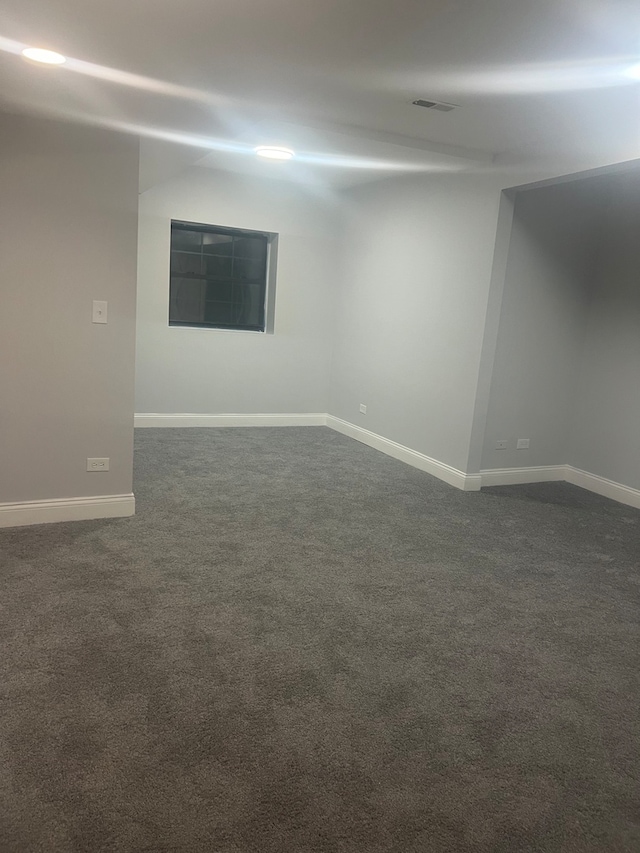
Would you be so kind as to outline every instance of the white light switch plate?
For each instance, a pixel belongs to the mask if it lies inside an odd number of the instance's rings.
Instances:
[[[107,302],[103,301],[93,300],[92,321],[94,323],[103,324],[107,324]]]

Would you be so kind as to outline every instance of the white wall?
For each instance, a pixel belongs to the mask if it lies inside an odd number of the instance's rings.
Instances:
[[[327,411],[332,309],[336,264],[337,238],[336,211],[330,202],[291,182],[225,173],[194,166],[178,176],[143,193],[140,202],[136,406],[137,413],[297,413]],[[170,219],[275,232],[279,233],[275,334],[168,327]]]
[[[467,472],[475,411],[482,393],[478,381],[489,294],[502,177],[467,174],[386,180],[324,197],[290,183],[193,168],[142,195],[140,221],[137,412],[266,413],[328,412]],[[105,131],[16,116],[4,116],[0,133],[0,272],[4,289],[0,319],[0,434],[0,504],[87,496],[129,494],[131,483],[138,156],[135,140]],[[566,463],[640,488],[637,447],[640,303],[638,285],[638,185],[620,180],[620,199],[609,208],[607,232],[589,311],[586,296],[594,207],[585,195],[578,204],[561,192],[539,207],[534,192],[519,210],[502,308],[482,467]],[[173,218],[273,231],[281,234],[275,335],[168,328],[169,219]],[[530,453],[495,457],[494,440],[531,437]],[[109,301],[109,325],[89,322],[93,298]],[[92,475],[84,470],[87,456],[110,456],[111,472]],[[573,430],[571,444],[563,443],[561,423]],[[566,226],[572,210],[584,227]]]
[[[636,490],[640,488],[640,454],[637,447],[640,415],[640,172],[630,164],[627,170],[519,192],[516,197],[489,400],[481,468],[486,469],[566,465]],[[515,450],[518,437],[531,439],[530,450]],[[509,450],[495,450],[495,441],[508,439]],[[569,468],[566,475],[582,485],[584,479]],[[627,500],[622,490],[602,492]],[[604,488],[591,480],[583,483],[597,489]]]
[[[619,261],[602,266],[602,284],[594,279],[602,213],[610,191],[609,176],[598,176],[521,191],[504,209],[505,231],[496,249],[496,226],[505,176],[464,174],[383,180],[343,191],[330,202],[290,183],[193,168],[142,195],[140,224],[137,412],[225,414],[326,412],[469,474],[482,469],[573,464],[604,476],[619,477],[633,440],[632,428],[619,434],[620,459],[615,463],[597,440],[605,427],[593,414],[607,408],[626,424],[635,422],[637,399],[631,388],[637,354],[629,291],[635,260],[610,242]],[[273,231],[281,233],[275,336],[168,327],[169,220],[173,218]],[[626,295],[623,336],[618,327],[623,315],[611,301],[611,333],[593,327],[604,310],[591,300],[606,293],[611,278]],[[616,393],[606,378],[613,366],[602,355],[614,353],[619,375],[626,377]],[[572,433],[577,406],[587,427],[579,435]],[[519,437],[532,441],[528,451],[514,449]],[[495,451],[498,438],[509,441],[508,451]],[[601,370],[603,381],[589,384],[587,377]],[[609,230],[619,232],[614,216]]]
[[[481,463],[481,469],[561,465],[567,463],[569,434],[590,296],[591,280],[597,246],[597,223],[604,190],[600,179],[571,182],[520,192],[516,197],[507,262]],[[517,438],[530,438],[530,450],[516,450]],[[495,450],[497,440],[508,440],[508,450]]]
[[[381,181],[353,189],[344,194],[348,218],[345,236],[345,265],[336,304],[334,353],[331,377],[331,413],[464,472],[467,465],[492,265],[501,184],[498,178],[459,174],[444,176],[413,177]],[[367,405],[367,415],[359,414],[359,403]]]
[[[612,178],[610,201],[603,209],[602,224],[598,259],[594,272],[594,288],[586,326],[576,401],[567,461],[575,467],[640,490],[640,174],[630,174],[620,178]]]
[[[138,141],[105,131],[24,117],[3,115],[0,125],[0,273],[2,284],[0,319],[0,503],[132,493],[132,465]],[[109,325],[92,325],[91,314],[93,299],[108,300]],[[86,473],[86,457],[111,457],[109,473]]]

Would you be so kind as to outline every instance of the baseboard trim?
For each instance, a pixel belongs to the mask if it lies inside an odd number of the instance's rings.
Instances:
[[[480,489],[481,484],[480,474],[468,475],[448,465],[339,418],[323,413],[277,414],[208,414],[186,413],[136,413],[135,428],[225,427],[250,427],[327,426],[405,463],[431,474],[457,488],[467,491]]]
[[[235,427],[254,427],[313,426],[321,426],[326,425],[327,416],[323,413],[279,414],[238,414],[156,413],[140,413],[135,415],[134,424],[136,428]]]
[[[484,469],[480,473],[482,487],[490,486],[511,485],[543,482],[564,481],[624,504],[640,509],[640,490],[613,481],[576,468],[570,465],[559,465],[508,469]]]
[[[135,499],[133,494],[82,497],[33,501],[18,503],[0,503],[0,528],[59,522],[106,518],[129,517],[135,514]]]
[[[632,507],[640,509],[640,490],[632,488],[600,476],[589,473],[567,464],[566,469],[566,480],[570,483]]]
[[[370,431],[336,417],[328,415],[326,421],[327,426],[341,433],[396,459],[428,473],[459,489],[466,491],[472,491],[479,490],[481,485],[480,475],[468,475],[448,465]]]
[[[630,506],[640,509],[640,491],[568,465],[538,466],[517,468],[485,469],[475,474],[467,474],[444,463],[354,424],[324,413],[244,414],[150,413],[137,413],[135,417],[135,428],[234,427],[255,427],[326,426],[409,465],[430,474],[459,489],[466,491],[478,491],[481,487],[545,482],[565,481]],[[0,527],[56,521],[134,515],[133,496],[112,496],[108,498],[84,498],[67,501],[50,501],[0,505]],[[117,511],[109,512],[97,511],[98,504],[105,500],[121,501],[125,499],[133,501],[130,511]],[[6,518],[28,518],[31,506],[38,517],[37,521],[28,520],[7,522]],[[96,514],[81,514],[93,511],[87,501],[96,502]],[[54,517],[58,511],[64,513],[64,517]],[[59,504],[59,509],[44,505]],[[74,503],[73,508],[64,506]]]
[[[566,465],[556,465],[554,466],[537,466],[516,468],[490,469],[481,470],[480,475],[482,487],[490,486],[513,485],[540,482],[566,481]]]

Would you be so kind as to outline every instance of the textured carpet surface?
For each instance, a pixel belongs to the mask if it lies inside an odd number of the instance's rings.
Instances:
[[[215,853],[351,852],[356,853],[480,853],[640,851],[640,512],[564,484],[497,488],[466,494],[325,428],[141,430],[136,438],[136,518],[0,530],[0,699],[0,850],[93,853],[104,851],[211,851]]]

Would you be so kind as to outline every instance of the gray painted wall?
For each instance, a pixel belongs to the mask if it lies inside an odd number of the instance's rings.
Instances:
[[[497,215],[505,175],[488,178],[466,174],[385,180],[342,191],[331,204],[288,182],[264,180],[194,167],[141,196],[137,411],[214,413],[327,412],[460,469],[499,468],[572,464],[597,473],[621,469],[610,466],[596,440],[603,427],[590,411],[619,413],[623,400],[611,401],[612,383],[589,384],[591,369],[611,372],[600,351],[630,360],[636,340],[631,332],[621,338],[613,315],[610,324],[618,349],[597,325],[610,278],[627,293],[635,262],[609,240],[607,251],[617,255],[617,266],[598,261],[604,227],[602,219],[614,178],[599,176],[518,192],[504,242],[504,291],[494,306],[490,298]],[[171,217],[280,232],[281,236],[275,336],[167,327],[168,295],[169,223]],[[619,370],[627,390],[627,423],[633,422],[637,397],[629,393],[631,367]],[[575,434],[576,414],[594,427]],[[474,450],[475,433],[481,434],[486,413],[485,443]],[[530,450],[515,450],[518,437],[531,439]],[[494,450],[498,438],[509,441],[508,451]],[[634,437],[625,433],[619,444],[627,447]],[[608,230],[620,234],[614,214]],[[487,354],[483,380],[482,352]]]
[[[104,131],[31,118],[4,115],[0,124],[0,275],[2,283],[2,306],[0,312],[0,503],[127,493],[132,492],[132,462],[138,141]],[[108,300],[109,324],[96,326],[91,322],[92,300]],[[86,473],[86,457],[111,457],[111,470],[106,473]]]
[[[630,170],[624,174],[604,175],[517,193],[515,203],[481,465],[483,469],[557,465],[566,464],[634,488],[640,488],[640,454],[637,447],[640,416],[640,172]],[[530,450],[515,450],[518,437],[531,439]],[[496,440],[508,439],[509,450],[495,450]]]
[[[589,181],[578,181],[520,192],[516,197],[487,417],[481,465],[482,469],[559,465],[567,463],[570,422],[572,417],[597,247],[597,223],[604,190],[600,178]],[[517,438],[530,438],[530,450],[516,450]],[[508,450],[495,450],[497,440],[508,440]]]
[[[501,185],[500,180],[462,174],[386,180],[352,189],[344,194],[348,220],[345,229],[345,262],[336,304],[334,356],[332,361],[330,413],[461,470],[466,470],[486,313]],[[367,415],[359,414],[359,403],[367,405]]]
[[[332,203],[291,182],[258,179],[194,166],[175,178],[143,193],[140,202],[136,411],[160,413],[298,413],[327,411],[332,311],[336,270],[337,232],[336,211]],[[171,218],[279,233],[275,334],[168,327],[170,224]]]
[[[629,486],[640,489],[640,174],[611,179],[610,203],[603,208],[600,250],[595,270],[593,294],[586,325],[574,417],[572,423],[568,462],[578,468]]]
[[[467,470],[485,326],[502,176],[447,175],[381,181],[329,196],[283,182],[193,168],[141,196],[137,411],[227,413],[327,411],[462,470]],[[7,115],[0,130],[0,272],[3,284],[0,343],[3,370],[0,379],[0,503],[131,492],[137,147],[136,141],[105,131]],[[636,486],[640,485],[637,457],[638,390],[637,181],[608,212],[606,250],[591,270],[594,201],[584,194],[578,202],[561,191],[543,204],[532,191],[519,207],[508,271],[488,411],[483,467],[564,462]],[[276,231],[281,234],[275,336],[169,328],[167,322],[170,217]],[[495,457],[492,445],[499,436],[514,440],[520,435],[533,441],[529,453]],[[100,327],[89,322],[92,299],[108,300],[110,324]],[[86,456],[110,456],[111,472],[91,475],[85,471]],[[561,425],[573,430],[570,447],[563,441]]]

